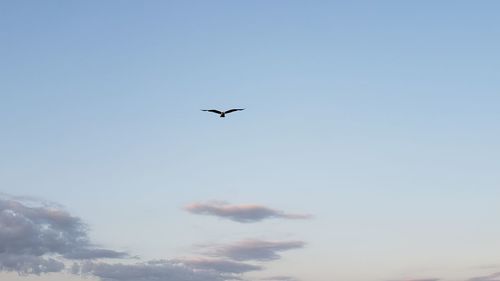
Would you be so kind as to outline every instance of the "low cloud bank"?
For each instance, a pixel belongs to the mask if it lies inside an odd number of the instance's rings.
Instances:
[[[259,271],[264,269],[261,265],[248,263],[248,261],[260,262],[280,259],[279,252],[304,247],[304,241],[279,241],[245,240],[229,244],[212,245],[204,257],[192,257],[167,260],[156,260],[140,262],[133,261],[128,253],[97,247],[89,238],[87,225],[79,218],[70,214],[59,205],[27,197],[16,197],[0,194],[0,271],[16,272],[22,275],[52,273],[65,271],[76,275],[97,277],[102,281],[219,281],[244,280],[240,275],[252,271]],[[126,259],[119,263],[112,263],[100,259]],[[252,215],[247,219],[269,216],[269,211],[264,215]],[[282,217],[294,216],[281,213]],[[73,264],[69,268],[65,264]]]
[[[99,278],[103,281],[168,281],[172,280],[179,281],[219,281],[234,280],[233,278],[217,272],[209,270],[198,270],[179,264],[167,261],[151,261],[149,262],[130,264],[124,264],[120,263],[112,264],[100,262],[84,262],[80,265],[75,264],[72,269],[72,274],[91,275]]]

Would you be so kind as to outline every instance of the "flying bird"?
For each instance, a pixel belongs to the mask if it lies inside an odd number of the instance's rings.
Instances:
[[[202,108],[202,111],[205,111],[214,113],[219,114],[221,118],[224,118],[226,114],[238,111],[241,111],[245,109],[232,109],[225,111],[221,111],[213,109],[207,110],[203,110]]]

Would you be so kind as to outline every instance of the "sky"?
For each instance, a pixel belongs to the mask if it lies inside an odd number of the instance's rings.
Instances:
[[[0,1],[0,279],[12,281],[231,281],[496,281],[500,280],[500,22],[498,1],[228,1],[117,1],[22,1]],[[222,118],[199,109],[246,108]]]

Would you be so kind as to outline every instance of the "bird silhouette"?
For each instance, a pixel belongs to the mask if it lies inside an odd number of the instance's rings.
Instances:
[[[203,110],[202,108],[202,111],[210,112],[214,113],[219,114],[221,118],[224,118],[226,114],[227,114],[237,111],[241,111],[245,109],[232,109],[225,111],[221,111],[213,109],[207,110]]]

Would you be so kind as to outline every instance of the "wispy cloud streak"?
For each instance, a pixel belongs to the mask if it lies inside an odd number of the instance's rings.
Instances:
[[[500,281],[500,272],[499,272],[484,276],[479,276],[468,279],[467,281]]]
[[[260,266],[250,264],[236,261],[221,259],[208,258],[202,257],[204,258],[191,258],[177,259],[173,260],[173,261],[198,269],[211,270],[216,271],[222,273],[232,273],[239,274],[251,271],[256,271],[264,269]]]
[[[211,201],[213,202],[199,203],[195,203],[185,206],[183,209],[193,214],[216,216],[217,217],[231,220],[242,223],[252,223],[272,218],[291,219],[307,219],[311,218],[311,215],[305,214],[292,214],[282,211],[259,205],[249,204],[232,205],[228,203],[219,201]]]
[[[261,261],[267,261],[276,260],[282,257],[277,253],[281,252],[305,247],[305,242],[301,241],[276,241],[254,240],[244,240],[232,244],[222,245],[218,245],[204,246],[209,248],[206,254],[217,257],[224,257],[239,261],[246,261],[250,260]]]
[[[73,274],[89,275],[97,277],[103,281],[165,281],[169,280],[182,281],[217,281],[232,280],[222,274],[217,272],[210,271],[196,270],[182,265],[167,261],[150,261],[150,262],[130,264],[124,264],[120,263],[112,264],[101,262],[83,262],[80,267],[77,265],[73,267]]]
[[[290,276],[285,276],[279,275],[281,276],[273,276],[265,278],[260,279],[260,280],[265,281],[297,281],[299,280],[295,278]]]

